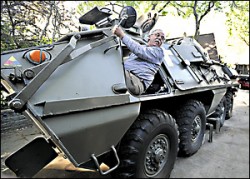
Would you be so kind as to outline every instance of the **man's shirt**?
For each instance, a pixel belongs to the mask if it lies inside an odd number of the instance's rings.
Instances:
[[[122,41],[128,48],[131,52],[133,52],[125,62],[124,64],[125,70],[129,71],[141,79],[142,79],[144,83],[146,88],[152,83],[155,74],[159,68],[163,60],[164,54],[162,48],[155,46],[151,46],[141,45],[130,38],[129,36],[125,35],[122,39]]]

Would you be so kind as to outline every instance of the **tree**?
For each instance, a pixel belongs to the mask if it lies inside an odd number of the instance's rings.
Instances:
[[[77,8],[77,13],[81,14],[84,13],[85,13],[91,9],[96,6],[101,7],[106,7],[110,8],[117,16],[119,14],[121,9],[126,6],[131,6],[138,10],[137,11],[137,12],[142,13],[144,13],[148,11],[150,7],[153,2],[147,1],[85,1],[81,3],[80,3]],[[140,9],[143,9],[141,12]]]
[[[54,41],[72,30],[75,26],[71,21],[72,17],[75,13],[70,11],[64,8],[63,1],[1,1],[1,51],[9,50],[18,48],[22,48],[50,43]]]
[[[170,11],[168,10],[172,7],[176,8],[177,15],[184,17],[182,18],[187,18],[193,15],[195,19],[195,28],[194,37],[196,38],[200,33],[200,26],[202,21],[209,12],[213,9],[219,10],[223,8],[221,8],[221,3],[218,1],[118,1],[104,2],[88,1],[83,3],[86,5],[81,7],[87,9],[86,4],[91,5],[112,6],[112,9],[115,10],[114,5],[126,6],[132,6],[137,9],[139,9],[139,14],[142,14],[153,10],[158,12],[159,16],[163,16],[167,15]]]
[[[178,1],[180,2],[176,1],[175,2],[171,2],[171,5],[176,8],[177,12],[178,15],[184,17],[182,18],[187,18],[193,15],[195,19],[195,27],[194,38],[196,39],[200,34],[200,28],[202,20],[214,9],[216,8],[216,10],[221,10],[221,3],[218,1]]]
[[[87,12],[91,9],[96,6],[100,8],[102,7],[106,7],[110,9],[113,13],[111,17],[114,18],[118,18],[118,16],[123,7],[127,6],[131,6],[136,9],[137,14],[137,18],[138,18],[143,14],[147,13],[150,11],[156,11],[160,14],[166,15],[167,13],[167,11],[163,11],[165,8],[170,2],[171,1],[156,1],[158,2],[152,1],[107,1],[85,1],[81,3],[80,3],[77,8],[77,13],[79,14],[83,14]],[[95,28],[95,26],[90,26],[90,30],[91,29]]]
[[[235,34],[248,46],[249,46],[249,2],[247,1],[233,1],[230,6],[229,10],[226,13],[227,17],[227,21],[226,23],[228,27],[229,31],[229,35],[232,36]]]

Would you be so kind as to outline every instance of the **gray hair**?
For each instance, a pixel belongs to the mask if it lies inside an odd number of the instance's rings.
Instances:
[[[162,29],[153,29],[155,30],[151,30],[149,33],[149,35],[153,35],[152,34],[157,31],[161,31],[164,35],[165,37],[165,34]]]

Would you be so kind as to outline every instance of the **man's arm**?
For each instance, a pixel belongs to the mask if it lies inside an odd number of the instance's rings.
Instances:
[[[148,46],[142,45],[130,38],[129,36],[125,35],[122,39],[122,41],[128,48],[131,51],[140,58],[144,60],[148,61],[152,63],[157,63],[161,62],[161,60],[163,56],[163,52],[161,48],[159,47],[152,46]]]
[[[144,60],[148,61],[152,63],[160,63],[162,58],[164,54],[162,49],[161,48],[152,46],[153,47],[148,47],[144,45],[142,45],[135,41],[125,34],[121,28],[116,26],[113,29],[113,33],[117,35],[128,48],[131,51],[140,58]]]

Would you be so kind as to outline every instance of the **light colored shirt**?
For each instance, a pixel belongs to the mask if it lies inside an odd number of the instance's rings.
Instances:
[[[125,70],[129,71],[141,79],[142,79],[144,83],[146,88],[151,84],[154,78],[155,73],[157,72],[164,58],[164,53],[161,47],[153,46],[140,45],[139,43],[133,40],[127,35],[125,35],[122,39],[122,41],[128,48],[131,52],[133,52],[129,57],[124,63]]]

